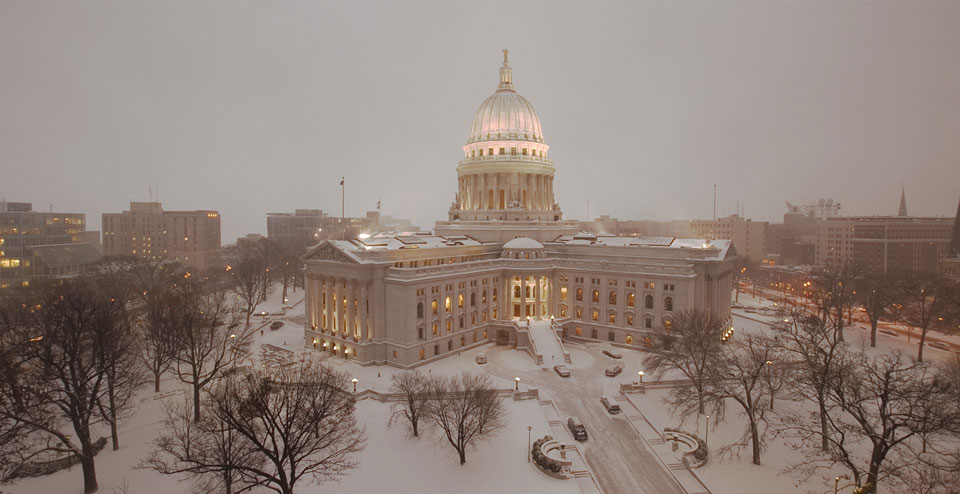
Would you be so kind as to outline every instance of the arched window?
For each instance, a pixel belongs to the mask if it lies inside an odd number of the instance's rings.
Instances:
[[[497,290],[495,287],[492,292],[492,300],[493,302],[497,302]]]
[[[533,298],[531,291],[532,287],[528,285],[526,285],[525,288],[525,297],[529,299],[532,298]]]
[[[494,209],[494,192],[491,188],[487,193],[488,201],[488,205],[487,209],[491,210]]]
[[[464,297],[463,293],[460,293],[458,296],[458,308],[462,309],[464,306]]]
[[[600,299],[599,291],[597,290],[593,290],[592,295],[592,302],[597,303],[599,303]]]
[[[635,303],[635,295],[633,292],[629,292],[627,296],[627,305],[630,307],[634,307]]]
[[[664,300],[664,310],[669,312],[674,310],[673,309],[673,302],[672,297],[666,297]]]
[[[483,289],[481,297],[481,302],[482,304],[486,304],[487,302],[487,291]]]
[[[576,301],[582,301],[583,299],[583,290],[580,288],[579,287],[576,291]]]
[[[437,315],[438,313],[438,302],[437,300],[433,300],[431,303],[432,307],[432,315]]]
[[[646,309],[653,309],[653,296],[651,295],[646,295],[645,297],[645,301],[644,306]]]
[[[450,312],[452,308],[452,304],[450,296],[446,296],[444,302],[445,310],[446,312]]]
[[[625,343],[631,345],[633,344],[633,336],[631,335],[626,335],[625,339]]]
[[[476,304],[476,293],[474,292],[472,293],[471,294],[471,300],[470,304],[471,306],[475,306]]]
[[[617,301],[617,292],[615,291],[610,291],[608,297],[608,304],[611,305],[616,305]]]
[[[499,192],[499,209],[505,209],[505,191],[506,190],[502,189]]]
[[[421,301],[417,306],[417,318],[422,320],[423,316],[423,304]]]
[[[521,298],[521,287],[519,286],[515,286],[514,289],[514,298],[518,298],[517,299]]]

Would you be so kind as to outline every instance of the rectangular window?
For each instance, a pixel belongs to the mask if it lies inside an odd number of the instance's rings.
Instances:
[[[612,332],[608,332],[608,341],[612,342],[615,341],[615,334]]]
[[[499,155],[505,155],[505,149],[506,148],[503,147],[499,148]]]

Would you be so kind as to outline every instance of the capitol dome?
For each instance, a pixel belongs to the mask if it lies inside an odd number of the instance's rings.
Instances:
[[[516,92],[512,82],[512,69],[508,66],[507,51],[504,49],[504,62],[500,70],[500,83],[496,92],[482,103],[473,118],[470,135],[466,144],[485,141],[506,140],[517,140],[544,143],[539,117],[530,102]]]

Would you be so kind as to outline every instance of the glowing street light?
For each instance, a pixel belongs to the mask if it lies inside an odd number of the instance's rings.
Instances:
[[[519,385],[520,379],[519,377],[515,377],[515,390],[518,391],[519,391]]]
[[[646,373],[642,370],[641,369],[638,373],[639,378],[639,382],[642,386],[643,382],[643,378],[645,374]]]
[[[357,390],[357,383],[360,381],[356,378],[353,378],[352,380],[353,386],[353,390],[356,394]]]

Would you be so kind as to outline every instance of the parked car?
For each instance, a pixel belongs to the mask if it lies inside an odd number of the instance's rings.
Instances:
[[[609,366],[605,370],[605,375],[610,377],[614,377],[620,374],[623,369],[622,365],[618,364],[614,364]]]
[[[605,355],[611,358],[618,359],[622,358],[622,355],[611,348],[612,349],[605,349],[601,352]]]
[[[578,417],[569,417],[567,422],[568,428],[576,441],[584,441],[588,439],[588,435],[586,430],[581,421]]]
[[[929,342],[929,346],[939,349],[944,350],[949,350],[949,346],[945,343],[937,341],[935,341],[930,343]]]
[[[899,334],[889,329],[879,329],[878,332],[879,332],[886,335],[895,337],[899,336],[897,335]]]
[[[555,368],[554,369],[557,374],[562,377],[570,377],[570,372],[566,366],[564,365],[557,365],[553,367]]]
[[[479,364],[486,364],[487,362],[487,358],[483,352],[481,352],[477,354],[476,359],[476,363]]]
[[[621,413],[621,409],[615,397],[610,395],[605,395],[601,397],[601,402],[606,409],[608,413],[613,414]]]
[[[276,321],[272,323],[271,322],[270,329],[272,330],[276,330],[280,328],[284,325],[284,322],[280,321]]]

